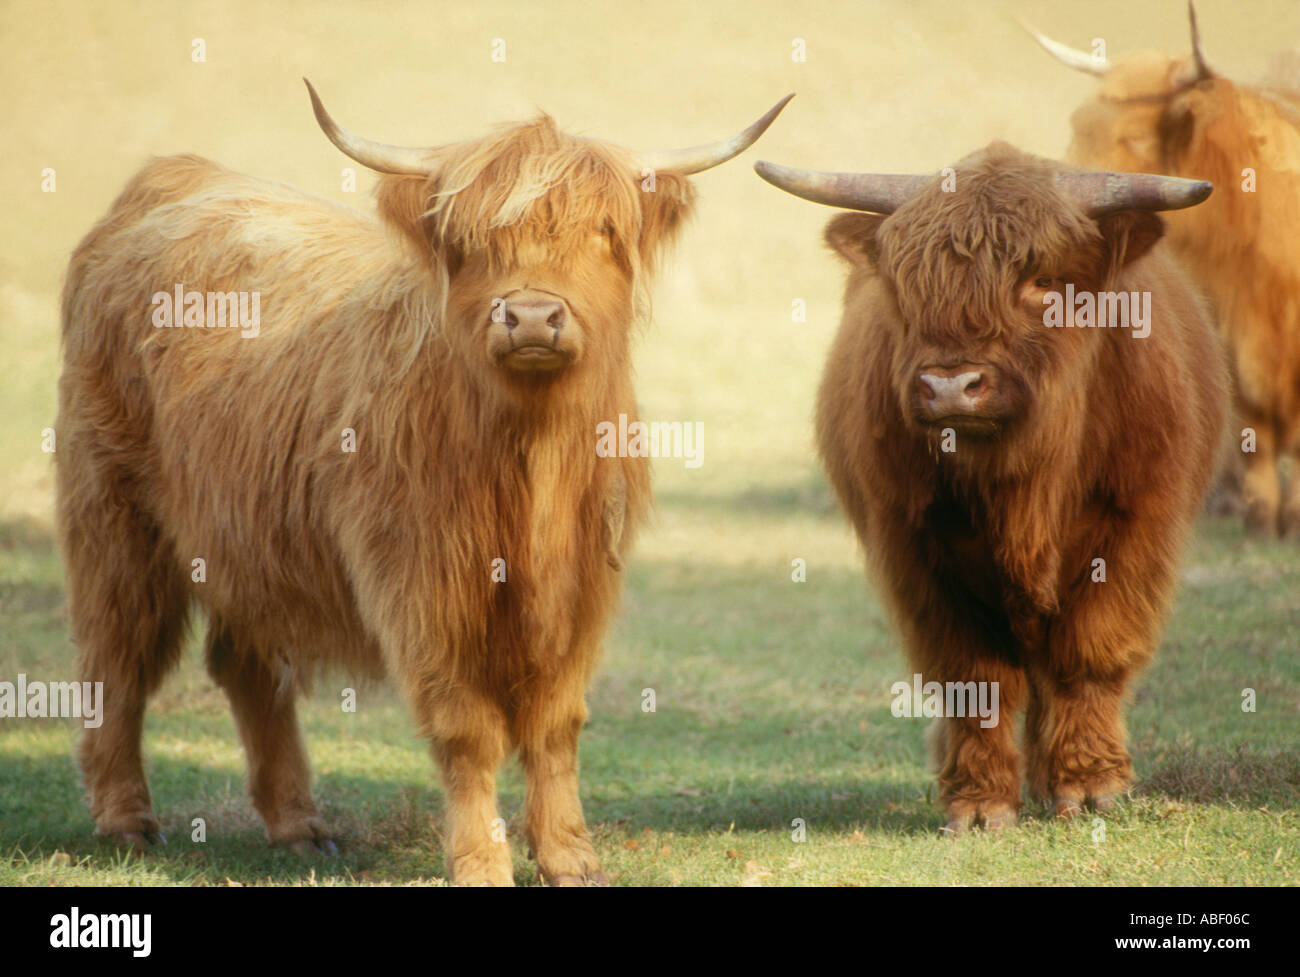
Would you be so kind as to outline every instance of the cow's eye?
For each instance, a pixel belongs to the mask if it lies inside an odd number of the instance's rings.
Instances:
[[[1036,278],[1034,283],[1037,288],[1046,289],[1053,285],[1054,279],[1048,276],[1040,276]]]

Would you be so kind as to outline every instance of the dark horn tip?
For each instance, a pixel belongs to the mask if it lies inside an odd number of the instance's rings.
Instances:
[[[1213,184],[1208,181],[1196,181],[1195,185],[1191,189],[1191,196],[1195,203],[1200,203],[1207,199],[1212,193],[1214,189]]]

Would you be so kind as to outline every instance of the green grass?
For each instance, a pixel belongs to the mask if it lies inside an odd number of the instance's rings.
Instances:
[[[1231,525],[1207,521],[1191,558],[1174,622],[1158,660],[1138,686],[1128,723],[1140,782],[1133,796],[1106,820],[1103,841],[1091,817],[1058,824],[1031,807],[1019,829],[1000,835],[943,839],[923,750],[924,722],[893,719],[888,688],[905,670],[896,643],[856,568],[828,557],[853,551],[823,490],[803,488],[731,500],[733,539],[800,538],[811,558],[808,583],[794,584],[780,561],[761,568],[734,546],[714,559],[667,559],[653,547],[632,565],[624,611],[591,694],[592,716],[583,738],[583,795],[605,868],[623,884],[1279,884],[1300,881],[1300,758],[1295,747],[1300,685],[1295,594],[1300,583],[1294,551],[1278,544],[1245,541]],[[242,788],[242,756],[224,699],[204,674],[195,646],[151,708],[147,730],[148,766],[156,804],[171,842],[162,853],[128,857],[93,840],[72,757],[77,729],[71,720],[6,722],[0,745],[0,884],[403,884],[446,877],[439,832],[443,804],[426,748],[412,735],[405,709],[387,687],[362,688],[355,715],[339,710],[336,687],[321,687],[302,711],[323,813],[338,834],[342,854],[333,860],[306,860],[268,847]],[[71,667],[58,564],[47,533],[11,525],[0,536],[0,675],[63,676]],[[678,500],[668,492],[659,519],[664,536],[706,540],[716,533],[722,500]],[[522,781],[513,763],[502,772],[502,805],[515,841],[517,882],[536,881],[517,834]],[[1242,713],[1240,690],[1256,688],[1259,709]],[[206,843],[189,838],[194,817],[207,821]],[[656,690],[656,712],[640,710],[644,688]],[[791,840],[796,817],[806,823],[806,841]]]

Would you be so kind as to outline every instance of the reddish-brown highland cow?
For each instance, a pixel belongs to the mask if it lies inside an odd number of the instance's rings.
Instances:
[[[349,157],[381,173],[374,217],[189,156],[153,160],[133,180],[73,255],[64,294],[57,493],[73,627],[83,679],[105,682],[103,727],[88,731],[79,752],[98,832],[138,846],[162,840],[142,767],[141,738],[146,701],[176,661],[189,607],[207,612],[207,666],[229,697],[249,762],[250,794],[272,840],[306,851],[335,849],[311,797],[309,768],[295,718],[295,694],[321,666],[396,675],[440,768],[446,789],[448,869],[457,883],[512,883],[511,852],[496,824],[495,775],[516,746],[526,775],[525,835],[545,880],[559,884],[602,880],[578,799],[577,740],[586,715],[584,697],[619,590],[618,563],[650,502],[646,459],[597,457],[597,423],[636,413],[629,344],[657,258],[692,208],[690,175],[732,158],[762,134],[784,102],[738,136],[718,144],[645,156],[559,131],[548,116],[444,148],[411,149],[375,144],[338,128],[311,92],[323,131]]]
[[[1101,90],[1072,115],[1073,137],[1066,159],[1088,168],[1168,174],[1214,182],[1218,190],[1205,205],[1169,217],[1167,241],[1214,304],[1235,380],[1236,420],[1229,433],[1228,477],[1242,481],[1247,526],[1271,534],[1300,535],[1300,469],[1293,471],[1284,492],[1280,463],[1289,456],[1300,465],[1300,239],[1300,95],[1295,78],[1255,87],[1226,79],[1207,66],[1192,10],[1192,53],[1184,57],[1148,52],[1117,58],[1113,63],[1071,49],[1029,29],[1048,52],[1071,67],[1099,76]]]
[[[859,535],[881,592],[900,627],[912,665],[927,683],[999,683],[997,725],[978,715],[946,715],[936,727],[941,798],[953,833],[980,821],[991,829],[1014,822],[1020,805],[1021,769],[1013,729],[1017,709],[1027,707],[1024,741],[1030,789],[1067,817],[1087,802],[1103,808],[1132,781],[1121,712],[1127,685],[1154,653],[1175,588],[1179,555],[1207,483],[1224,419],[1228,378],[1220,345],[1202,301],[1162,247],[1160,210],[1191,205],[1207,195],[1210,185],[1165,177],[1086,173],[996,143],[960,162],[946,178],[813,173],[758,163],[763,178],[800,197],[868,213],[841,214],[828,223],[826,239],[851,265],[843,320],[820,387],[816,435],[829,476]],[[1111,314],[1108,327],[1050,327],[1046,302],[1104,292],[1150,295],[1145,325]]]

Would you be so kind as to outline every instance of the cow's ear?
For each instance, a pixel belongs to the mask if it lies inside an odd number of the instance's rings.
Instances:
[[[1165,224],[1159,214],[1145,210],[1125,210],[1106,215],[1098,219],[1098,225],[1103,241],[1102,275],[1107,281],[1127,265],[1147,254],[1162,237],[1165,231]]]
[[[437,189],[429,177],[409,175],[383,175],[376,189],[377,207],[382,219],[395,227],[424,251],[438,251],[438,243],[434,239],[431,219],[423,216],[427,208],[427,202]]]
[[[854,266],[873,267],[877,259],[876,235],[881,223],[886,219],[885,215],[854,212],[846,212],[838,215],[829,222],[824,233],[826,243]]]
[[[638,187],[642,195],[642,218],[640,248],[643,261],[653,268],[657,253],[673,242],[693,208],[696,191],[687,176],[669,172],[647,172],[637,175]]]
[[[1160,155],[1160,165],[1164,171],[1175,172],[1182,169],[1182,164],[1187,155],[1195,150],[1200,134],[1204,132],[1205,125],[1217,111],[1217,102],[1198,88],[1193,88],[1173,98],[1157,122],[1157,133]]]

